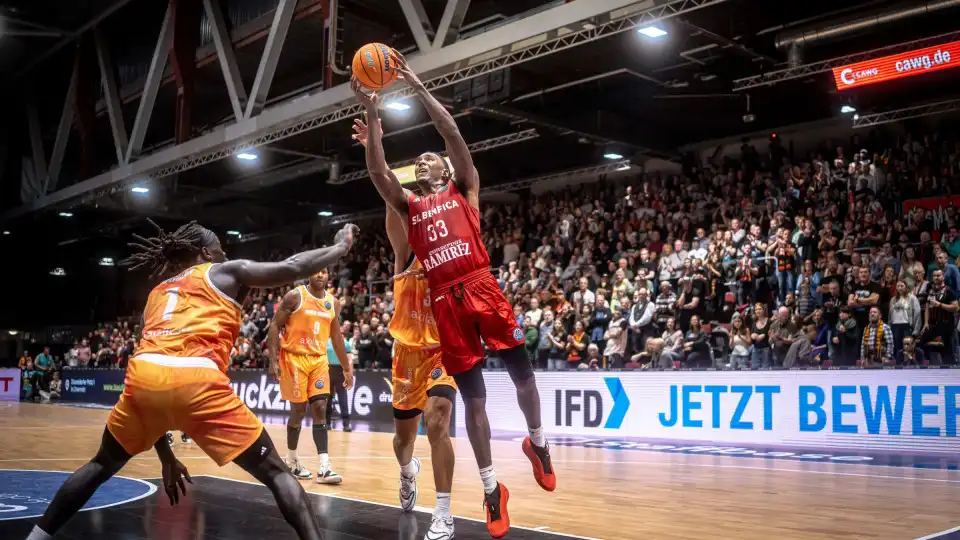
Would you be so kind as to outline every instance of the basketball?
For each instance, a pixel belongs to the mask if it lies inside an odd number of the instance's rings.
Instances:
[[[392,48],[380,43],[369,43],[357,50],[352,62],[352,71],[362,86],[370,90],[377,91],[389,86],[396,81],[398,74]]]

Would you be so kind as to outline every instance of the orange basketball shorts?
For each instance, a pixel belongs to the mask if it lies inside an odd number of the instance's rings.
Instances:
[[[299,355],[281,349],[280,354],[280,389],[282,398],[293,403],[303,403],[316,396],[328,396],[331,392],[328,360],[326,356],[317,356]]]
[[[435,386],[448,386],[456,390],[457,386],[452,377],[448,375],[442,364],[442,350],[438,347],[431,349],[409,348],[396,341],[393,348],[393,369],[392,373],[393,407],[397,410],[407,411],[412,410],[424,411],[428,398],[428,394]]]
[[[228,378],[211,359],[203,358],[182,358],[153,354],[143,354],[131,360],[127,369],[123,393],[108,417],[107,428],[129,454],[135,455],[151,448],[169,430],[179,430],[189,435],[206,454],[221,466],[233,461],[259,437],[263,429],[262,424],[233,391]]]

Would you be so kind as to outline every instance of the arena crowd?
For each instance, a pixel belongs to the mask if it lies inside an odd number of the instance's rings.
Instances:
[[[903,200],[960,194],[960,140],[957,133],[887,138],[875,132],[869,138],[826,143],[794,162],[776,137],[763,149],[744,142],[739,157],[708,165],[687,166],[683,175],[647,174],[613,182],[605,179],[538,195],[526,193],[519,204],[483,204],[482,226],[493,269],[525,334],[528,353],[539,369],[616,369],[856,367],[956,364],[960,243],[955,206],[947,206],[941,214],[918,207],[904,213]],[[393,271],[392,252],[380,227],[367,226],[360,242],[331,277],[330,286],[342,303],[341,324],[354,363],[360,368],[390,369],[392,340],[386,328],[395,309],[389,282]],[[103,325],[75,343],[63,360],[25,354],[20,363],[28,393],[48,397],[59,365],[124,368],[134,349],[139,331],[136,318]],[[266,331],[286,288],[255,291],[245,302],[241,331],[232,353],[233,368],[265,368]],[[486,366],[502,367],[492,351]]]

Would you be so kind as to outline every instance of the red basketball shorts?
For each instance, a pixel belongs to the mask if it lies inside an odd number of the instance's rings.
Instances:
[[[484,346],[495,351],[514,348],[525,343],[524,332],[517,323],[512,310],[493,275],[485,268],[466,275],[460,280],[431,291],[432,301],[431,307],[437,324],[442,351],[442,363],[448,374],[455,375],[469,370],[484,358]]]

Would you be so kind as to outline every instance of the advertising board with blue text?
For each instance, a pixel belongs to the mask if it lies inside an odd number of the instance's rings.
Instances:
[[[960,370],[886,370],[880,371],[668,372],[647,373],[561,372],[537,373],[544,427],[549,433],[562,434],[731,443],[755,443],[888,451],[905,450],[947,452],[960,451],[957,429],[960,418]],[[488,412],[493,429],[523,432],[527,427],[517,403],[514,386],[506,372],[485,372]],[[464,426],[462,401],[456,408],[456,426]]]

